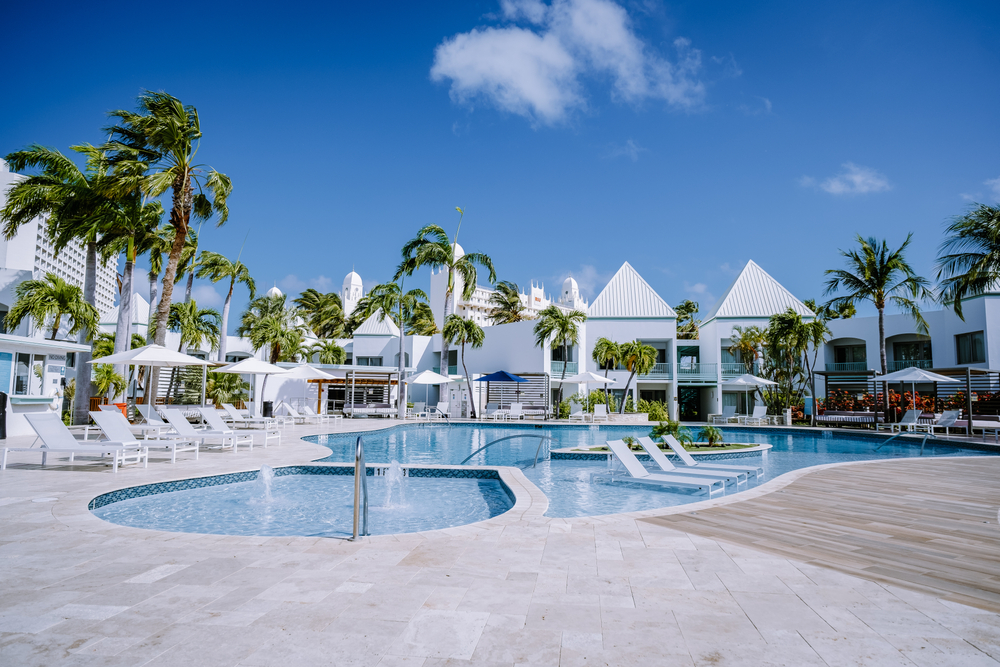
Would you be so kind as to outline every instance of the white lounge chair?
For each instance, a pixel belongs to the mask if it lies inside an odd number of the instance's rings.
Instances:
[[[925,431],[929,433],[933,433],[933,424],[927,423],[920,423],[919,419],[922,414],[922,410],[917,409],[913,410],[908,410],[898,423],[878,424],[875,429],[880,431],[883,426],[892,432],[898,431],[901,432],[906,431],[910,432]]]
[[[960,410],[948,410],[943,412],[941,416],[932,424],[932,432],[937,428],[944,428],[946,435],[950,435],[950,428],[954,427],[960,416],[961,412]]]
[[[518,420],[525,419],[524,409],[522,403],[512,403],[510,409],[506,413],[505,418],[509,420]]]
[[[745,470],[736,470],[716,468],[707,466],[687,467],[683,469],[679,468],[672,463],[653,441],[650,437],[640,437],[638,441],[652,461],[665,473],[691,475],[700,477],[721,478],[728,482],[735,482],[738,489],[740,484],[746,484],[750,473]]]
[[[586,412],[582,409],[578,411],[570,414],[569,419],[570,422],[575,422],[577,421],[585,423],[592,420],[592,416],[591,413]]]
[[[235,431],[223,420],[222,411],[212,408],[201,408],[200,411],[209,428],[214,431],[228,431],[235,434]],[[280,445],[281,438],[280,433],[277,429],[254,429],[245,431],[252,442],[254,435],[259,434],[263,436],[263,445],[266,449],[269,441],[274,440],[277,445]]]
[[[591,419],[592,422],[605,421],[605,422],[609,421],[609,416],[606,404],[598,404],[594,406],[594,410]]]
[[[414,402],[413,408],[407,408],[406,419],[417,419],[426,418],[425,402]]]
[[[191,451],[195,453],[195,460],[199,459],[199,440],[172,439],[136,440],[130,428],[130,424],[119,411],[102,411],[100,412],[91,412],[90,415],[109,441],[120,442],[137,446],[145,446],[151,449],[164,449],[171,452],[171,463],[176,463],[176,455],[178,451],[182,452]]]
[[[26,420],[42,441],[40,448],[4,447],[0,464],[0,471],[6,468],[8,451],[42,453],[42,466],[46,465],[48,454],[63,454],[68,455],[69,462],[73,463],[77,454],[88,456],[112,457],[113,472],[117,473],[119,465],[125,465],[131,462],[144,462],[144,467],[148,467],[148,450],[143,444],[134,445],[132,439],[127,443],[106,441],[82,442],[76,439],[55,412],[25,414]]]
[[[446,418],[450,418],[450,402],[438,402],[435,407],[429,408],[428,413],[431,417]]]
[[[752,414],[748,416],[739,417],[740,423],[748,425],[759,425],[767,423],[767,406],[755,406]]]
[[[629,481],[666,487],[698,490],[708,492],[710,497],[716,493],[725,494],[725,482],[721,479],[694,478],[690,476],[665,474],[650,474],[632,452],[623,440],[613,440],[606,443],[617,461],[622,464],[629,476]],[[615,477],[612,472],[612,482]]]
[[[677,456],[685,466],[692,468],[744,472],[748,474],[752,474],[758,482],[763,479],[765,472],[763,467],[754,465],[721,464],[714,461],[704,462],[700,462],[693,457],[673,435],[668,434],[663,437],[664,441]]]
[[[223,407],[234,427],[250,429],[266,429],[278,426],[278,420],[273,418],[263,418],[245,417],[234,405],[227,403],[222,403]]]
[[[305,405],[303,409],[304,416],[313,417],[317,418],[319,424],[330,423],[332,416],[327,414],[321,414],[312,409],[311,406]]]
[[[723,406],[723,411],[721,415],[714,415],[711,423],[720,423],[725,424],[730,422],[730,420],[737,419],[736,414],[736,405]]]
[[[278,400],[272,407],[272,417],[265,417],[254,403],[250,410],[250,419],[257,420],[262,420],[273,419],[278,426],[283,427],[294,424],[294,420],[291,416],[277,414],[277,411],[284,402]]]
[[[498,419],[502,419],[503,415],[498,403],[487,403],[484,409],[480,412],[479,416],[480,420],[491,419],[495,420]]]
[[[290,405],[287,403],[282,403],[283,408],[293,420],[295,423],[304,424],[310,423],[315,424],[321,423],[318,415],[301,414]]]
[[[251,451],[253,446],[252,436],[246,435],[238,435],[235,430],[228,428],[222,430],[196,429],[179,410],[171,409],[162,411],[164,416],[182,438],[198,439],[203,447],[206,446],[206,439],[219,440],[218,445],[223,450],[231,448],[234,452],[238,451],[238,446],[242,444],[248,446]]]

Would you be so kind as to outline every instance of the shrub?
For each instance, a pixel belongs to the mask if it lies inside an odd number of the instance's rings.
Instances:
[[[679,423],[680,422],[667,419],[652,428],[649,436],[655,441],[662,441],[665,435],[671,435],[683,446],[689,445],[693,442],[693,438],[689,429]]]
[[[712,426],[704,426],[699,433],[699,437],[702,441],[706,441],[710,446],[714,446],[717,444],[721,446],[723,443],[724,437],[721,430]]]
[[[570,415],[571,407],[569,399],[565,399],[559,403],[558,408],[558,419],[568,419]]]
[[[669,420],[669,414],[665,403],[657,401],[648,401],[640,399],[638,403],[638,412],[648,414],[650,420],[659,422]]]

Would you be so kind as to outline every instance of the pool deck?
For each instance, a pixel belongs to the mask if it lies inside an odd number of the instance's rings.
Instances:
[[[367,538],[357,543],[324,538],[265,538],[169,533],[117,526],[97,519],[85,507],[98,493],[144,483],[312,461],[328,450],[297,438],[333,430],[328,427],[289,427],[280,446],[235,453],[207,452],[196,462],[185,457],[173,465],[154,454],[148,469],[126,467],[116,475],[95,464],[37,466],[38,457],[13,454],[0,482],[0,665],[365,665],[398,666],[629,665],[1000,665],[1000,615],[992,612],[998,583],[997,511],[1000,495],[1000,461],[991,458],[907,460],[829,466],[788,474],[738,495],[672,509],[576,519],[544,518],[545,497],[516,470],[508,475],[519,500],[513,512],[471,526],[416,534]],[[377,429],[392,424],[365,420],[337,430]],[[913,568],[935,572],[933,584],[908,576]]]

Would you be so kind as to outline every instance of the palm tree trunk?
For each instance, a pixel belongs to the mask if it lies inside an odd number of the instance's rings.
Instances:
[[[447,377],[449,376],[449,363],[450,341],[442,334],[441,369],[441,374]],[[452,299],[453,291],[446,289],[445,303],[442,324],[442,332],[448,317],[451,313],[452,309]]]
[[[879,341],[880,351],[879,350],[881,372],[883,375],[887,373],[887,364],[885,340],[884,308],[878,308]]]
[[[225,300],[223,308],[219,343],[218,362],[225,362],[226,347],[228,327],[228,322],[232,296],[234,288],[235,278],[231,279],[230,287]]]
[[[155,312],[158,306],[158,274],[151,270],[148,274],[150,298],[149,302],[150,308],[150,313]],[[147,330],[147,341],[153,341],[153,331]]]
[[[55,317],[52,330],[52,334],[50,340],[55,340],[58,332],[61,321],[61,313],[57,313]]]
[[[133,243],[129,241],[130,247],[126,254],[126,259],[120,295],[114,349],[115,354],[131,350],[132,297],[134,268]],[[125,377],[127,372],[125,364],[115,366],[115,371]],[[123,402],[127,391],[127,386],[121,396],[115,396],[116,401]]]
[[[186,286],[185,297],[184,304],[190,303],[192,292],[194,275],[193,264],[188,274]]]
[[[627,399],[628,395],[628,391],[630,387],[632,381],[635,375],[635,370],[631,371],[625,387],[623,397],[621,403],[619,407],[619,414],[624,414],[624,409]]]
[[[468,392],[469,392],[470,412],[471,419],[476,419],[475,403],[473,399],[473,395],[471,382],[464,359],[464,349],[465,345],[463,341],[460,350],[461,360],[464,373],[466,377]]]
[[[568,353],[565,341],[562,346],[563,354],[562,353],[563,361],[563,367],[561,376],[561,380],[565,380],[567,365],[567,359]],[[559,407],[557,405],[557,419],[558,416],[563,397],[564,382],[560,382],[558,398]]]
[[[89,346],[87,351],[78,353],[76,363],[76,387],[74,399],[74,424],[85,424],[89,422],[89,405],[92,392],[91,376],[92,366],[89,362],[92,358]],[[96,238],[87,242],[85,276],[83,293],[85,302],[92,305],[96,305],[96,289],[97,247]],[[85,328],[80,331],[78,340],[82,344],[88,344],[91,333]]]

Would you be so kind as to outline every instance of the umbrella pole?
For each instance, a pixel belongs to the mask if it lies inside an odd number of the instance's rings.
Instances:
[[[203,368],[203,372],[201,392],[201,405],[204,406],[206,402],[207,378],[207,364]]]

